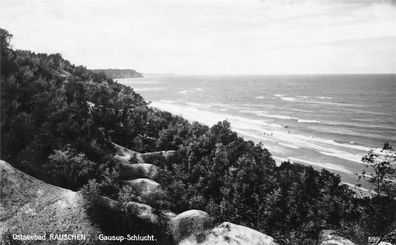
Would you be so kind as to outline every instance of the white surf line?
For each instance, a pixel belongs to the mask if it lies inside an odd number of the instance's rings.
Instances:
[[[322,139],[314,137],[311,137],[303,135],[295,134],[291,135],[289,134],[289,136],[302,140],[307,141],[313,141],[315,142],[328,144],[345,148],[349,148],[364,151],[366,152],[371,149],[370,148],[363,146],[342,144],[334,141],[335,140]],[[287,133],[281,132],[285,135],[288,135]]]
[[[396,183],[396,179],[384,178],[383,180],[393,183]],[[372,179],[374,178],[374,176],[367,174],[358,174],[361,176],[366,177]]]
[[[297,134],[291,134],[278,130],[273,130],[269,133],[275,138],[290,146],[291,145],[297,146],[301,148],[305,148],[320,152],[320,153],[339,158],[360,164],[362,164],[361,159],[362,155],[353,154],[348,152],[345,150],[330,149],[329,147],[322,146],[318,144],[327,144],[345,149],[351,149],[358,150],[363,152],[367,152],[370,148],[363,146],[344,144],[338,143],[332,140],[324,139]],[[242,125],[238,122],[230,121],[233,127],[237,132],[237,128],[244,129],[252,129],[262,133],[266,134],[270,131],[261,129],[252,125]],[[270,127],[275,128],[283,128],[281,125],[268,123],[261,123],[261,125]],[[256,120],[246,120],[247,123],[256,123]],[[255,138],[262,139],[256,135]]]
[[[319,139],[311,137],[301,136],[303,135],[288,134],[284,132],[276,132],[272,135],[276,138],[280,140],[278,141],[288,142],[287,145],[293,145],[297,146],[301,148],[306,148],[311,150],[316,151],[322,154],[338,158],[350,161],[355,163],[362,164],[361,158],[363,156],[359,154],[353,154],[341,149],[335,149],[323,146],[318,144],[319,143],[339,146],[341,145],[333,144],[330,140]],[[343,148],[347,147],[348,148],[352,148],[347,146],[342,146]]]
[[[216,113],[204,111],[197,109],[193,107],[183,106],[173,104],[163,101],[165,102],[152,102],[151,106],[168,111],[175,114],[182,115],[188,119],[210,125],[222,120],[229,119],[234,128],[248,129],[252,129],[252,128],[252,125],[246,126],[246,124],[253,124],[259,126],[269,127],[274,128],[283,128],[283,126],[278,124],[271,123],[267,123],[260,120],[252,119],[248,119],[241,117],[230,115],[223,115]],[[363,146],[344,144],[338,143],[333,140],[323,139],[297,134],[290,134],[280,131],[275,131],[276,135],[285,141],[292,141],[293,143],[297,143],[300,141],[307,142],[311,141],[319,143],[328,144],[344,148],[348,148],[367,152],[370,148]],[[256,127],[253,129],[265,132],[261,129]],[[360,160],[355,159],[359,164]]]
[[[157,91],[164,90],[164,88],[160,87],[151,87],[149,88],[134,88],[134,91],[137,92],[153,91]]]
[[[357,186],[357,185],[342,181],[341,180],[340,185],[343,184],[347,185],[349,188],[353,189],[357,189],[364,192],[373,194],[377,194],[377,192],[361,187]],[[288,158],[284,158],[273,156],[271,157],[276,161],[276,165],[279,166],[280,166],[282,162],[285,162],[289,160]],[[293,163],[295,162],[290,162]]]
[[[347,152],[344,152],[333,150],[333,152],[327,152],[319,150],[318,151],[319,153],[333,157],[350,161],[351,162],[358,163],[364,166],[364,164],[362,160],[361,161],[362,157],[361,155],[352,154]]]
[[[187,119],[191,121],[197,121],[210,126],[218,122],[218,121],[229,120],[232,125],[236,128],[241,127],[239,128],[253,129],[252,128],[259,130],[258,126],[278,128],[283,128],[283,126],[281,125],[271,123],[267,123],[260,120],[249,119],[241,117],[230,115],[221,114],[202,110],[193,107],[171,104],[166,102],[160,103],[162,102],[152,102],[151,106],[156,108],[170,112],[177,115],[181,115]]]
[[[150,106],[160,109],[165,110],[178,115],[181,115],[188,119],[193,121],[197,121],[209,125],[214,124],[222,120],[228,119],[233,125],[242,129],[248,127],[244,124],[253,124],[259,126],[270,127],[279,129],[284,127],[278,124],[271,123],[267,123],[260,120],[252,119],[248,119],[241,117],[230,115],[224,115],[212,112],[203,111],[196,108],[192,107],[177,105],[173,104],[168,101],[161,101],[159,102],[152,102]],[[348,144],[339,143],[333,140],[316,138],[304,135],[296,134],[290,134],[277,130],[279,131],[274,131],[280,138],[286,141],[290,141],[294,143],[298,143],[298,141],[303,141],[306,143],[310,141],[324,144],[328,144],[333,145],[339,147],[353,149],[368,152],[371,148],[363,146],[358,145]],[[348,156],[348,159],[343,159],[359,163],[361,163],[359,157],[353,156],[355,157]],[[328,154],[337,154],[339,158],[338,152],[331,152]],[[253,129],[257,129],[262,132],[262,129],[256,127]],[[248,129],[252,129],[249,125]],[[312,144],[317,147],[317,144]],[[327,150],[322,149],[323,152]],[[271,118],[271,115],[267,116]]]
[[[308,165],[319,167],[326,169],[333,170],[347,174],[354,175],[355,175],[353,172],[347,169],[342,166],[330,163],[326,163],[314,162],[304,160],[292,157],[282,158],[283,157],[272,156],[272,157],[276,162],[277,166],[280,166],[281,163],[289,161],[291,163],[295,163],[299,164]]]
[[[293,145],[285,143],[278,143],[279,145],[294,149],[300,149],[300,147]]]
[[[344,173],[352,175],[354,175],[355,174],[351,171],[342,166],[330,163],[325,163],[308,161],[301,159],[293,157],[288,157],[288,159],[292,162],[293,162],[306,165],[310,165],[322,168],[333,170]]]
[[[322,146],[306,140],[300,138],[293,134],[287,134],[283,132],[278,131],[274,131],[274,133],[271,133],[271,140],[267,136],[266,139],[277,143],[282,146],[295,149],[299,149],[303,148],[315,151],[319,153],[340,159],[346,160],[357,164],[361,165],[364,163],[361,161],[362,155],[358,154],[354,154],[341,150],[334,149]],[[234,130],[239,133],[256,139],[260,141],[264,138],[253,134],[244,132],[237,128],[233,127]],[[252,129],[265,134],[269,134],[267,130],[263,130],[255,127],[249,127],[251,128],[246,127],[246,129]]]
[[[176,105],[172,103],[151,102],[151,106],[163,110],[168,111],[172,113],[177,115],[181,115],[190,121],[197,121],[204,124],[209,126],[228,118],[235,119],[239,119],[240,121],[237,125],[241,126],[241,122],[252,123],[259,123],[264,126],[273,126],[277,127],[279,125],[273,125],[262,122],[258,120],[251,120],[243,118],[232,116],[223,115],[216,113],[204,111],[192,107]],[[284,141],[288,141],[294,143],[297,145],[301,145],[310,148],[314,147],[316,145],[313,143],[308,143],[309,140],[316,141],[322,143],[329,143],[333,145],[337,145],[345,147],[348,147],[330,140],[316,139],[312,137],[306,137],[308,136],[290,134],[278,131],[273,134],[281,137],[275,137]],[[353,175],[354,173],[342,166],[331,163],[327,163],[313,162],[291,157],[287,159],[291,161],[296,161],[296,163],[300,163],[337,171]],[[256,135],[244,132],[234,127],[231,128],[238,133],[261,141],[263,137],[259,137]],[[251,126],[245,126],[246,129],[251,129],[258,130],[259,132],[264,130]],[[316,152],[318,149],[313,148]],[[231,122],[233,126],[233,121],[231,121]]]
[[[339,184],[344,184],[351,188],[352,189],[356,189],[369,193],[373,194],[377,194],[377,192],[361,187],[358,186],[347,182],[342,182]]]

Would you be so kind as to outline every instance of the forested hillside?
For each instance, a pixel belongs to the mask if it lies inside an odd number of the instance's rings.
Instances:
[[[151,108],[145,100],[130,88],[115,82],[101,73],[94,73],[81,66],[75,66],[57,54],[39,54],[29,51],[13,50],[10,46],[11,35],[5,29],[0,29],[1,35],[1,158],[23,171],[49,183],[74,190],[93,189],[99,194],[121,201],[134,199],[134,193],[125,189],[119,178],[119,170],[113,159],[115,150],[112,142],[139,152],[162,150],[176,150],[176,155],[170,159],[154,159],[163,172],[156,180],[165,188],[151,204],[155,207],[180,212],[190,209],[202,209],[212,215],[218,223],[228,221],[250,227],[272,236],[281,244],[315,244],[320,230],[333,228],[358,243],[366,243],[368,236],[384,236],[396,223],[396,201],[390,196],[384,195],[369,199],[359,199],[344,185],[340,185],[340,178],[325,170],[319,172],[310,167],[288,163],[277,166],[264,146],[245,140],[232,131],[227,121],[217,123],[211,127],[189,122],[180,117]]]
[[[95,73],[103,73],[109,78],[115,79],[122,78],[136,78],[143,77],[143,75],[132,69],[94,69],[90,71],[92,71]]]

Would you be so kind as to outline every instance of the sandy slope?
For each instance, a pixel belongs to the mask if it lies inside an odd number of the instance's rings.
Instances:
[[[45,183],[13,168],[10,164],[0,160],[0,236],[6,233],[17,234],[46,234],[47,238],[51,234],[90,234],[95,239],[100,230],[90,222],[84,208],[84,201],[79,193],[68,190]],[[43,244],[53,244],[57,242],[46,240]],[[68,240],[57,243],[68,244]],[[81,243],[92,243],[87,240]]]

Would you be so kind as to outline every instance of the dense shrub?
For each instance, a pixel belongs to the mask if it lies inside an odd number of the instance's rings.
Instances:
[[[71,149],[69,145],[66,150],[55,150],[54,153],[49,156],[49,160],[48,164],[47,169],[48,174],[53,176],[55,183],[60,186],[67,186],[76,188],[86,183],[88,179],[95,175],[96,164],[86,158],[85,154],[81,153],[76,153],[76,149]]]
[[[109,205],[109,199],[102,198],[102,186],[92,179],[81,191],[86,199],[86,205],[87,213],[92,220],[98,225],[104,234],[112,236],[116,236],[139,235],[144,236],[148,234],[153,235],[157,241],[151,242],[151,244],[166,245],[170,245],[174,244],[167,225],[166,218],[158,215],[159,219],[158,223],[153,223],[140,218],[133,212],[126,207],[127,202],[130,201],[128,196],[121,198],[119,202],[114,202]],[[136,242],[132,242],[124,241],[124,244],[136,244]]]

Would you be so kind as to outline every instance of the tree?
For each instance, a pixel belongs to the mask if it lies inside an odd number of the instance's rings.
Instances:
[[[70,188],[76,189],[84,184],[86,184],[89,178],[95,177],[95,171],[98,165],[91,161],[89,161],[83,153],[77,153],[76,150],[71,148],[69,144],[67,148],[63,150],[55,150],[54,153],[49,156],[49,162],[46,167],[48,172],[52,177],[55,183],[60,186],[66,186]]]
[[[3,50],[7,48],[9,48],[10,41],[12,37],[12,33],[11,35],[7,30],[0,28],[0,44],[1,50]]]
[[[363,156],[362,161],[369,167],[373,170],[373,173],[368,173],[365,171],[362,172],[363,177],[368,176],[369,177],[368,182],[374,184],[378,196],[383,195],[389,196],[390,198],[396,197],[396,152],[392,151],[392,148],[389,143],[385,143],[382,150],[370,150],[367,154]]]

